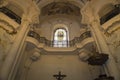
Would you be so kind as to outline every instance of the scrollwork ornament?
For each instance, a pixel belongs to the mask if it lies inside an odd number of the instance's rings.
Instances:
[[[32,19],[32,23],[37,24],[39,23],[39,14],[37,14],[33,16]]]

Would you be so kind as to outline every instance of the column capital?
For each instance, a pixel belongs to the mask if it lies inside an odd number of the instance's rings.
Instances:
[[[94,19],[90,22],[88,23],[91,24],[91,25],[95,23],[99,23],[98,24],[101,22],[97,19]]]

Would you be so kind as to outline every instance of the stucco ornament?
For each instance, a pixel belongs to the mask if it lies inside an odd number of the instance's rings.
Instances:
[[[82,23],[87,23],[85,24],[91,23],[94,19],[94,13],[92,12],[94,12],[92,8],[89,3],[87,5],[83,7],[81,11],[82,17]]]

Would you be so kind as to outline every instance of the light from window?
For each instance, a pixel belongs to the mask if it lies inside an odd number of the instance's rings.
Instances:
[[[67,47],[68,42],[67,35],[67,31],[64,29],[57,29],[54,34],[54,47]]]

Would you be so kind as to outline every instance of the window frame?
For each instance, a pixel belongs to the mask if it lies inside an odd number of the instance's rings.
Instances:
[[[64,28],[58,28],[54,30],[53,37],[53,47],[68,47],[68,42],[69,38],[68,31]],[[66,32],[65,35],[66,33],[65,37],[66,35],[66,40],[61,41],[57,40],[59,41],[55,40],[56,34],[57,31],[61,29]]]

